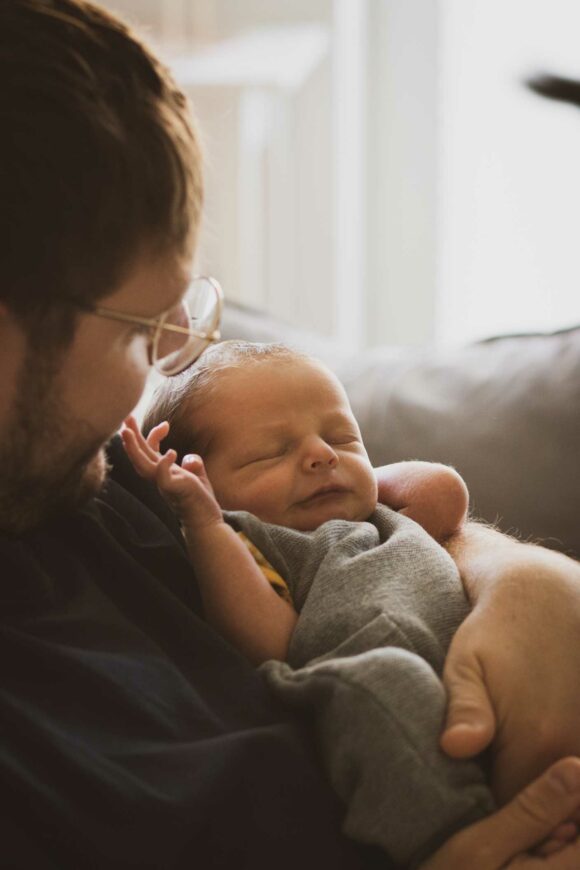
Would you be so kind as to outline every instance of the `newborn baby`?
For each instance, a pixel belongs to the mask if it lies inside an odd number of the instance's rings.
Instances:
[[[355,838],[382,846],[396,863],[415,866],[459,828],[489,812],[494,804],[479,766],[446,758],[437,746],[445,710],[445,695],[440,677],[449,640],[468,610],[454,562],[413,518],[441,538],[453,532],[466,516],[467,498],[464,482],[450,469],[427,463],[400,463],[390,469],[389,501],[397,511],[377,504],[377,481],[343,388],[333,374],[315,360],[281,346],[227,342],[208,351],[194,367],[162,386],[145,420],[146,441],[132,421],[123,434],[126,449],[139,473],[154,480],[178,513],[210,623],[256,664],[262,663],[269,684],[286,704],[303,709],[314,724],[329,775],[346,806],[345,831]],[[171,445],[164,457],[158,452],[161,439]]]

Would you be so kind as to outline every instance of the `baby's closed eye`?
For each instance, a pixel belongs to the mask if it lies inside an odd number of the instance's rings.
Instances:
[[[259,452],[247,458],[243,461],[242,466],[251,465],[258,463],[267,462],[279,459],[286,455],[290,449],[289,444],[262,451]]]
[[[354,443],[360,443],[360,436],[353,433],[343,433],[339,434],[334,434],[324,439],[329,445],[334,446],[348,445]]]

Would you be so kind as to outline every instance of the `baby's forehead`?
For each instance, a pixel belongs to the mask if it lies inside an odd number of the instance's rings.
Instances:
[[[279,356],[263,359],[251,359],[240,365],[229,367],[218,374],[216,378],[216,390],[233,398],[238,390],[251,393],[257,398],[267,400],[272,394],[269,389],[281,391],[287,388],[311,387],[326,392],[335,392],[346,399],[346,394],[337,377],[320,360],[298,354],[279,357]]]
[[[284,420],[306,415],[311,416],[333,413],[352,414],[345,390],[334,374],[316,359],[298,357],[288,359],[263,361],[231,371],[223,378],[221,390],[216,393],[216,399],[222,399],[225,410],[252,418],[255,423],[266,423],[278,419]]]

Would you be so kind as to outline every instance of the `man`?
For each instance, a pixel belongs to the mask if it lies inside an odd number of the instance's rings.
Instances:
[[[109,453],[115,467],[108,481],[104,446],[137,401],[151,364],[168,373],[190,363],[204,343],[182,326],[187,315],[182,302],[189,281],[201,206],[200,155],[184,99],[163,67],[115,18],[81,0],[4,0],[0,4],[0,366],[0,548],[1,774],[4,798],[1,823],[1,866],[34,868],[125,867],[181,868],[296,867],[366,868],[387,866],[381,855],[350,844],[340,833],[340,811],[317,768],[306,732],[273,704],[258,674],[205,625],[190,567],[168,513],[153,491],[132,476],[114,441]],[[542,671],[536,679],[539,696],[550,690],[547,722],[559,722],[557,739],[544,738],[546,761],[580,748],[574,741],[577,716],[570,701],[579,661],[572,655],[580,619],[577,567],[569,560],[471,529],[450,545],[476,606],[457,639],[447,672],[453,700],[445,747],[457,756],[477,751],[491,739],[497,712],[500,738],[510,747],[516,723],[501,722],[502,698],[520,685],[540,626],[545,632],[544,655],[555,655],[558,680]],[[428,864],[429,868],[533,866],[541,859],[522,855],[580,807],[580,760],[560,761],[496,815],[452,838]],[[505,610],[539,573],[550,581],[550,599],[534,589],[526,595],[522,627]],[[540,865],[561,870],[580,865],[580,846],[575,843]],[[496,660],[496,646],[507,638],[523,651],[510,670]],[[534,744],[520,751],[517,771],[529,773]],[[557,631],[545,630],[546,610],[556,625]],[[559,719],[563,699],[568,703],[566,721]],[[522,695],[522,709],[535,700]]]

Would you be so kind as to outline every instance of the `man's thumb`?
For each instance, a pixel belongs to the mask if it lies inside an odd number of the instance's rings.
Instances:
[[[441,748],[450,756],[456,758],[465,758],[473,756],[484,750],[493,738],[496,726],[494,713],[481,670],[476,664],[465,665],[465,661],[459,666],[449,659],[445,669],[443,679],[448,695],[448,705],[446,723],[440,741]]]

